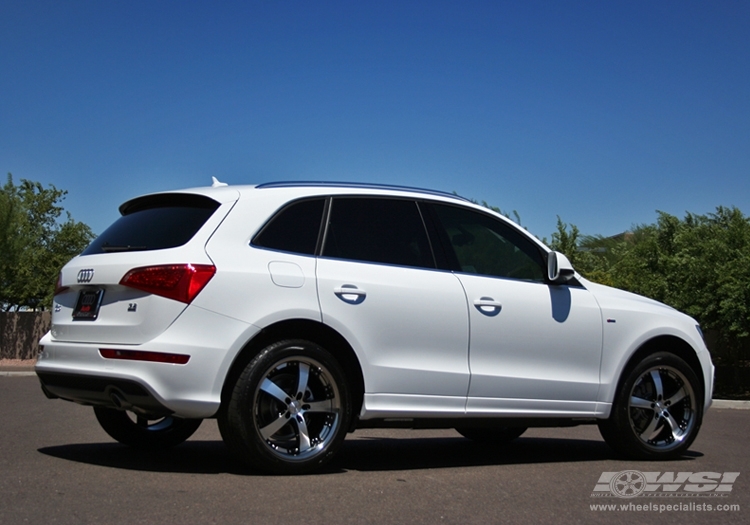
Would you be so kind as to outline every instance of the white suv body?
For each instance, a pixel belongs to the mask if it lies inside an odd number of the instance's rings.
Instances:
[[[714,366],[694,319],[650,299],[589,282],[574,272],[568,261],[503,216],[454,196],[423,190],[369,185],[279,183],[254,186],[196,188],[134,198],[121,206],[122,218],[61,270],[50,329],[35,367],[47,395],[94,406],[105,430],[125,444],[164,446],[188,438],[190,430],[165,438],[174,422],[218,417],[224,438],[241,459],[264,470],[301,473],[328,461],[349,429],[375,425],[454,426],[473,439],[510,439],[528,426],[599,422],[604,437],[616,449],[636,457],[661,458],[682,453],[694,439],[711,399]],[[136,414],[135,424],[149,431],[138,437],[121,416],[126,411]],[[113,244],[106,237],[130,239],[131,234],[145,244]],[[629,428],[630,438],[617,437]],[[151,247],[151,235],[161,240]]]

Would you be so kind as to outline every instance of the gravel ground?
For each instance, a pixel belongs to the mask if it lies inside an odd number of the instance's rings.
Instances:
[[[36,360],[34,359],[30,360],[12,359],[0,359],[0,373],[6,374],[9,373],[26,373],[33,371]]]
[[[33,367],[37,361],[35,359],[31,360],[11,359],[0,359],[0,367],[7,366],[23,366],[21,367],[31,366]]]

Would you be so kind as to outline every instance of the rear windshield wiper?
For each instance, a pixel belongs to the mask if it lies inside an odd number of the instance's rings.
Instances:
[[[101,250],[106,253],[113,252],[117,252],[138,251],[145,250],[148,248],[145,246],[134,246],[128,245],[126,246],[110,245],[106,243],[101,246]]]

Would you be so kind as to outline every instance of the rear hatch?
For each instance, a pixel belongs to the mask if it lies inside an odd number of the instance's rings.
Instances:
[[[211,196],[194,193],[170,193],[149,195],[128,201],[120,207],[121,216],[79,256],[71,260],[61,271],[53,306],[51,334],[53,340],[64,342],[139,344],[151,340],[168,328],[213,276],[215,269],[205,250],[206,243],[238,198],[238,192],[227,188],[206,191]]]

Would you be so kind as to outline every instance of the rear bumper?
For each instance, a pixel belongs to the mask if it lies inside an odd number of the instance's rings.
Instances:
[[[187,365],[177,365],[137,361],[123,361],[103,358],[99,353],[99,345],[62,343],[51,343],[42,339],[44,351],[40,353],[35,369],[46,395],[86,405],[126,408],[130,405],[142,412],[152,414],[172,414],[187,418],[209,418],[217,412],[220,404],[220,389],[213,389],[218,366],[207,367],[201,366],[200,359],[191,359]],[[106,348],[126,348],[118,345],[106,345]],[[122,406],[118,407],[117,400],[122,397]]]
[[[125,408],[150,414],[163,415],[171,414],[182,418],[209,418],[215,415],[220,406],[223,383],[232,363],[246,342],[260,330],[253,325],[190,306],[168,330],[148,343],[133,345],[82,343],[54,341],[49,333],[39,343],[44,347],[39,356],[35,370],[47,395],[87,405]],[[101,348],[179,354],[191,356],[187,364],[177,364],[103,358],[100,352]]]
[[[163,416],[169,415],[174,412],[165,406],[143,385],[136,381],[71,373],[37,372],[42,388],[46,396],[52,399],[58,398],[86,405],[120,409],[127,409],[142,415]]]

